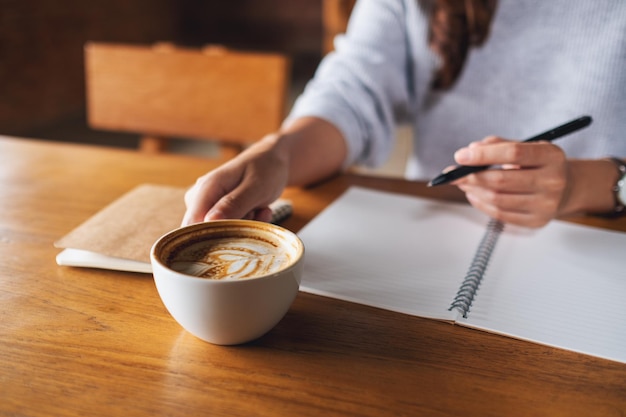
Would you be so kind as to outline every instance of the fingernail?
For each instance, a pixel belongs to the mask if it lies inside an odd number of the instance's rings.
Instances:
[[[472,152],[470,149],[466,148],[461,148],[455,152],[454,157],[455,161],[460,164],[463,164],[471,161],[472,157]]]
[[[205,214],[204,221],[215,220],[220,220],[225,218],[224,214],[221,210],[217,209],[213,208],[215,209],[211,209],[206,215]]]

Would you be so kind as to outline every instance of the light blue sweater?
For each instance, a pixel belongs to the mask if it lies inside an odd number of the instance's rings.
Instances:
[[[411,123],[414,127],[415,137],[414,154],[410,159],[407,178],[428,179],[453,162],[454,151],[470,142],[492,134],[512,139],[524,139],[585,114],[595,118],[591,126],[557,141],[570,158],[597,158],[614,155],[626,158],[626,0],[500,0],[489,39],[481,48],[472,49],[460,78],[452,90],[435,93],[428,88],[438,59],[427,46],[427,14],[417,0],[360,0],[355,7],[346,33],[335,40],[336,51],[325,58],[301,97],[297,100],[287,121],[304,116],[317,116],[334,124],[344,135],[349,151],[345,167],[358,163],[375,166],[385,161],[392,149],[396,123]]]

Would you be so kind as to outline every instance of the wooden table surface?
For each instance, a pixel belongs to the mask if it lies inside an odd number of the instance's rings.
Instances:
[[[180,155],[148,156],[125,150],[0,137],[0,416],[188,416],[195,415],[232,416],[622,416],[626,414],[626,365],[435,321],[404,315],[300,292],[285,318],[270,332],[253,343],[231,347],[213,346],[186,333],[170,316],[161,303],[150,275],[56,266],[53,242],[116,198],[142,182],[186,186],[213,166],[210,161]],[[294,214],[284,225],[295,232],[351,184],[418,195],[447,198],[455,194],[451,188],[427,189],[423,184],[345,175],[311,188],[287,190],[286,195],[294,201]],[[582,219],[576,220],[626,231],[626,220]]]

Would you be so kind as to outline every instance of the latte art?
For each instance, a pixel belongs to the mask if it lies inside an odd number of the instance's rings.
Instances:
[[[192,243],[178,250],[168,263],[171,269],[189,275],[218,280],[233,280],[257,277],[275,273],[283,269],[291,263],[290,254],[272,242],[259,238],[246,236],[238,237],[229,236],[225,238],[214,238]]]
[[[252,220],[226,219],[198,223],[174,229],[162,236],[154,243],[150,254],[154,280],[161,300],[174,319],[188,331],[203,340],[220,345],[230,345],[244,343],[255,339],[266,333],[282,319],[298,293],[302,275],[305,247],[296,234],[278,225]]]

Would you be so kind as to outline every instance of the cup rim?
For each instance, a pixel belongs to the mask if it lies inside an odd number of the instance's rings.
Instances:
[[[223,285],[241,283],[264,279],[284,273],[296,267],[302,261],[305,250],[304,243],[295,232],[276,224],[263,222],[255,220],[239,219],[220,219],[196,223],[174,229],[160,236],[153,244],[150,251],[150,257],[152,262],[156,262],[159,266],[180,279],[185,279],[201,281],[211,285]],[[297,244],[297,251],[294,260],[288,265],[277,271],[248,278],[238,279],[211,279],[182,273],[173,269],[166,265],[156,253],[158,247],[164,245],[166,241],[171,239],[178,235],[186,233],[198,229],[203,229],[207,227],[223,225],[225,224],[242,225],[248,225],[261,224],[275,228],[292,237]]]

